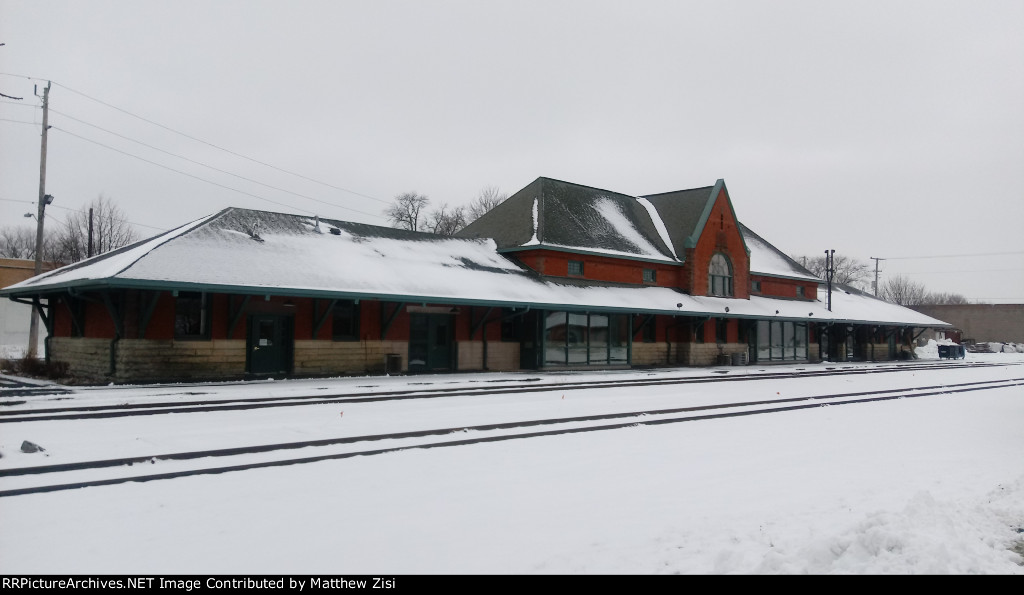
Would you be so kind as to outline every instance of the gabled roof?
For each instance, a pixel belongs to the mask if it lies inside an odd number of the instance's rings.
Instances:
[[[820,283],[824,282],[791,258],[744,225],[740,222],[739,227],[750,253],[750,270],[751,274],[802,280],[810,280]]]
[[[468,238],[479,237],[493,238],[501,252],[543,247],[645,260],[678,262],[667,237],[663,236],[649,209],[636,197],[548,178],[540,177],[462,230],[457,236]]]
[[[348,222],[236,208],[230,208],[142,242],[47,273],[0,290],[0,296],[20,297],[45,296],[67,291],[121,288],[206,291],[258,295],[267,294],[348,299],[382,299],[391,301],[496,306],[528,306],[542,309],[679,315],[875,323],[940,327],[949,325],[909,309],[850,292],[833,292],[833,312],[828,312],[823,299],[812,301],[779,299],[757,296],[747,299],[692,296],[672,288],[583,282],[543,277],[501,255],[492,239],[454,238]]]
[[[649,201],[655,208],[671,237],[675,252],[680,255],[684,255],[686,249],[694,248],[702,235],[719,194],[724,193],[727,207],[732,213],[734,220],[738,220],[724,181],[720,179],[712,186],[643,196],[642,200]],[[741,240],[744,244],[744,250],[750,252],[741,233]]]

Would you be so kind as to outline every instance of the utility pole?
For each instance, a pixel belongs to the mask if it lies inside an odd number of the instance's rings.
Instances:
[[[827,308],[831,313],[832,288],[832,284],[835,272],[834,265],[834,249],[830,250],[825,250],[826,260],[826,271],[825,269],[827,283],[828,303]]]
[[[877,297],[879,288],[878,286],[879,278],[879,262],[886,259],[883,258],[869,257],[870,259],[875,260],[875,270],[874,293],[875,297]]]
[[[48,121],[48,99],[50,88],[49,80],[44,90],[42,98],[43,102],[42,106],[43,110],[41,144],[40,172],[37,211],[37,229],[34,270],[34,276],[38,276],[42,271],[43,236],[45,207],[54,199],[45,192]],[[36,357],[38,350],[38,315],[35,309],[39,302],[36,297],[30,321],[30,329],[29,344],[27,356],[31,358]]]
[[[88,240],[87,257],[91,258],[93,255],[93,208],[90,206],[89,213],[88,236]]]

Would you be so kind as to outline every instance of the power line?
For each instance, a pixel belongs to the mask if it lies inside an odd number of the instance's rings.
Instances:
[[[295,209],[313,215],[317,213],[273,200],[265,197],[232,187],[185,172],[147,159],[73,133],[64,129],[52,125],[51,129],[59,131],[79,139],[92,143],[110,150],[171,171],[215,186],[280,206],[290,209]],[[356,209],[334,205],[341,208],[372,217],[377,217],[377,215],[373,215]]]
[[[962,254],[946,255],[917,256],[907,257],[888,257],[887,260],[923,259],[942,258],[953,258],[966,257],[987,256],[1016,255],[1024,254],[1024,251],[1018,251],[1016,252],[1005,252],[983,253]]]
[[[1015,271],[1019,272],[1020,268],[1005,268],[1003,269],[984,269],[980,270],[976,269],[966,270],[954,270],[950,271],[946,270],[934,271],[901,271],[896,274],[933,274],[956,273],[970,273],[993,272],[1011,272]]]
[[[54,81],[54,84],[67,90],[120,112],[194,141],[200,143],[278,171],[319,184],[386,204],[391,202],[325,182],[294,172],[273,165],[233,151],[174,129],[167,126],[128,111]]]
[[[51,108],[50,111],[72,120],[97,129],[120,138],[179,159],[243,180],[274,190],[282,192],[329,206],[350,210],[364,214],[369,215],[360,211],[313,197],[264,183],[254,179],[209,165],[205,163],[148,144],[69,115]]]
[[[37,122],[33,122],[17,120],[10,119],[4,118],[0,118],[0,121],[15,123],[33,125],[39,125],[39,123]]]
[[[59,209],[63,211],[70,211],[74,213],[80,213],[85,214],[89,212],[81,209],[73,209],[70,207],[62,207],[59,205],[49,204],[48,207],[52,209]],[[129,221],[126,218],[125,220],[133,225],[137,225],[140,227],[146,227],[160,231],[167,231],[166,227],[157,227],[153,225],[148,225],[134,221]],[[21,199],[8,199],[0,198],[0,201],[5,201],[9,203],[24,203],[28,205],[35,205],[36,201],[28,201]]]

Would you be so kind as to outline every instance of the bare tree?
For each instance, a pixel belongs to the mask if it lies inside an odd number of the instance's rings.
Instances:
[[[395,202],[383,212],[393,227],[413,231],[420,231],[426,223],[425,210],[429,204],[429,198],[414,192],[406,192],[395,197]]]
[[[852,257],[835,255],[833,261],[835,269],[834,282],[853,286],[863,291],[867,288],[872,275],[869,265]],[[795,261],[801,264],[817,277],[824,279],[826,272],[826,258],[824,254],[816,257],[793,257]]]
[[[488,186],[481,190],[477,198],[468,205],[466,215],[466,224],[472,222],[491,210],[509,197],[507,193],[502,193],[498,187],[494,186]]]
[[[466,214],[466,208],[461,206],[453,208],[449,208],[447,204],[442,204],[441,207],[432,211],[427,218],[424,230],[439,235],[452,236],[467,225]]]
[[[31,228],[11,226],[0,228],[0,257],[7,258],[31,260],[35,260],[35,248],[36,230]],[[43,261],[49,263],[63,263],[60,258],[56,238],[54,232],[48,230],[44,232],[43,245]]]
[[[928,292],[923,298],[921,304],[938,305],[956,305],[969,304],[970,302],[966,296],[957,293],[935,292]]]
[[[0,257],[16,259],[34,259],[36,233],[32,230],[26,227],[6,226],[0,230]]]
[[[121,208],[110,199],[101,195],[81,210],[72,212],[66,219],[64,227],[56,232],[56,247],[58,262],[69,263],[76,262],[87,258],[89,254],[89,236],[90,218],[89,209],[92,208],[92,233],[93,245],[92,254],[96,255],[118,249],[139,240],[137,232],[132,228]]]
[[[895,275],[885,280],[881,285],[879,295],[883,300],[900,305],[917,305],[923,303],[927,292],[923,284],[914,281],[902,275]]]

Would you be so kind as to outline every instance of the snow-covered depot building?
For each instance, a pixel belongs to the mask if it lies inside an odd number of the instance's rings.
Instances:
[[[540,177],[453,237],[295,215],[231,208],[136,244],[83,261],[0,290],[0,296],[34,304],[46,322],[48,358],[63,362],[80,378],[109,381],[480,370],[603,368],[656,365],[709,365],[857,359],[895,359],[921,329],[949,326],[941,321],[847,288],[834,288],[829,309],[824,283],[738,221],[723,180],[710,187],[637,197]]]

